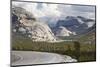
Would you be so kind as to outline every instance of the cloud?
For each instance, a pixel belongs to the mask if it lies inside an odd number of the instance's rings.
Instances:
[[[72,5],[57,4],[53,4],[41,3],[36,3],[22,2],[12,2],[13,5],[18,6],[24,8],[28,11],[32,13],[33,13],[33,14],[37,19],[38,17],[38,20],[47,22],[51,23],[55,23],[57,20],[65,18],[67,16],[82,16],[88,18],[95,18],[95,7],[93,6],[86,6]]]
[[[12,2],[13,5],[21,7],[27,9],[25,10],[32,12],[35,16],[36,14],[36,17],[51,16],[60,16],[60,12],[56,10],[57,8],[57,4],[53,4],[39,3],[34,3],[20,2]]]
[[[84,12],[95,12],[95,7],[91,6],[84,6],[80,5],[82,6],[75,5],[77,6],[72,6],[72,9],[77,11]]]
[[[62,12],[62,16],[82,16],[88,18],[95,18],[95,7],[93,6],[88,6],[74,5],[59,5],[59,11]]]

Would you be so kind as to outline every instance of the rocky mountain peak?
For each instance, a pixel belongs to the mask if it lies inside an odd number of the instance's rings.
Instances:
[[[43,22],[38,22],[34,16],[33,18],[33,14],[32,14],[23,8],[19,7],[13,7],[12,14],[12,27],[13,25],[12,29],[14,33],[19,33],[25,35],[27,35],[29,37],[34,41],[53,41],[51,42],[56,41],[56,38],[47,24]]]

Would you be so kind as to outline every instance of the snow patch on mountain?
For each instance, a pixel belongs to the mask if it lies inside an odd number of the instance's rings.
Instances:
[[[93,19],[91,19],[79,16],[67,16],[65,19],[61,20],[58,21],[56,25],[56,27],[60,28],[58,27],[62,26],[66,28],[72,32],[75,32],[77,34],[81,34],[85,32],[95,24],[95,20]]]

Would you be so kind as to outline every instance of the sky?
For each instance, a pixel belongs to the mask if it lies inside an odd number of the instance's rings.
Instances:
[[[39,21],[42,21],[47,22],[51,24],[53,23],[53,24],[57,22],[59,19],[65,19],[66,16],[81,16],[86,18],[95,19],[95,7],[93,6],[89,6],[75,5],[71,5],[65,4],[67,5],[63,4],[54,4],[40,3],[36,3],[22,2],[14,2],[16,1],[12,2],[12,6],[13,5],[24,8],[28,11],[32,13]]]

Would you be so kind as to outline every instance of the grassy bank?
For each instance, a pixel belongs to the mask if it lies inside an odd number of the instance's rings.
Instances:
[[[96,57],[95,55],[96,51],[95,53],[95,46],[96,48],[95,44],[85,44],[84,42],[78,41],[74,41],[70,42],[72,41],[68,42],[69,41],[63,42],[50,43],[46,42],[34,42],[29,39],[29,38],[21,36],[14,36],[12,40],[12,50],[16,50],[27,51],[36,51],[47,52],[60,53],[58,54],[68,55],[74,58],[79,59],[77,60],[82,62],[85,61],[95,61]]]

